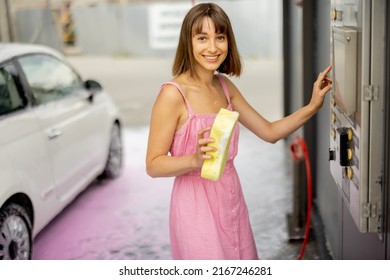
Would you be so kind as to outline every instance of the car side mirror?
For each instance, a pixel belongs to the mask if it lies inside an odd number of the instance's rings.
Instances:
[[[92,102],[93,100],[93,96],[98,92],[102,90],[103,88],[100,83],[94,80],[87,80],[84,82],[84,86],[87,91],[90,92],[90,96],[89,94],[88,99]]]
[[[86,80],[84,83],[85,88],[89,91],[94,92],[101,91],[103,89],[100,83],[94,80]]]

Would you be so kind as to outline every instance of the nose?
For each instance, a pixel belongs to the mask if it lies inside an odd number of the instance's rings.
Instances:
[[[208,51],[214,53],[212,52],[216,52],[216,45],[214,41],[215,40],[210,40],[208,46]]]

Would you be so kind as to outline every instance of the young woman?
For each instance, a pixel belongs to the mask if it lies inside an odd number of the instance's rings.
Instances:
[[[326,92],[331,89],[331,81],[326,74],[331,70],[330,66],[320,74],[314,84],[310,103],[296,112],[276,122],[269,122],[250,106],[240,92],[227,76],[232,75],[239,76],[241,72],[241,63],[230,21],[225,12],[217,4],[207,3],[194,6],[185,17],[182,26],[176,55],[173,66],[174,79],[163,84],[152,110],[149,139],[146,160],[147,173],[153,177],[175,176],[170,208],[170,234],[173,259],[258,259],[257,252],[239,179],[232,161],[237,154],[239,126],[235,127],[230,143],[228,158],[224,172],[219,181],[213,181],[200,177],[200,170],[204,161],[211,157],[205,153],[214,149],[207,145],[214,141],[209,135],[212,124],[220,108],[237,111],[239,115],[239,122],[263,140],[273,143],[289,135],[303,125],[321,108]]]

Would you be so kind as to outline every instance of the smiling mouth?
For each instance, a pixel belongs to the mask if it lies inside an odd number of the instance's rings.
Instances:
[[[203,57],[208,61],[217,61],[219,57],[219,55],[207,56],[209,55],[204,55]]]

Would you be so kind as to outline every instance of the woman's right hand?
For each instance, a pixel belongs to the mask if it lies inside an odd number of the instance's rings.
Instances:
[[[210,159],[213,157],[210,155],[206,154],[206,152],[216,151],[216,148],[208,146],[208,144],[214,142],[214,139],[207,137],[205,137],[205,135],[210,133],[211,127],[205,127],[207,128],[202,128],[198,131],[198,135],[197,142],[195,158],[197,167],[202,167],[204,160]]]
[[[326,93],[332,89],[332,79],[326,75],[331,71],[333,65],[329,65],[324,71],[319,74],[317,79],[313,85],[312,97],[311,98],[310,104],[312,104],[312,107],[317,111],[322,107]]]

